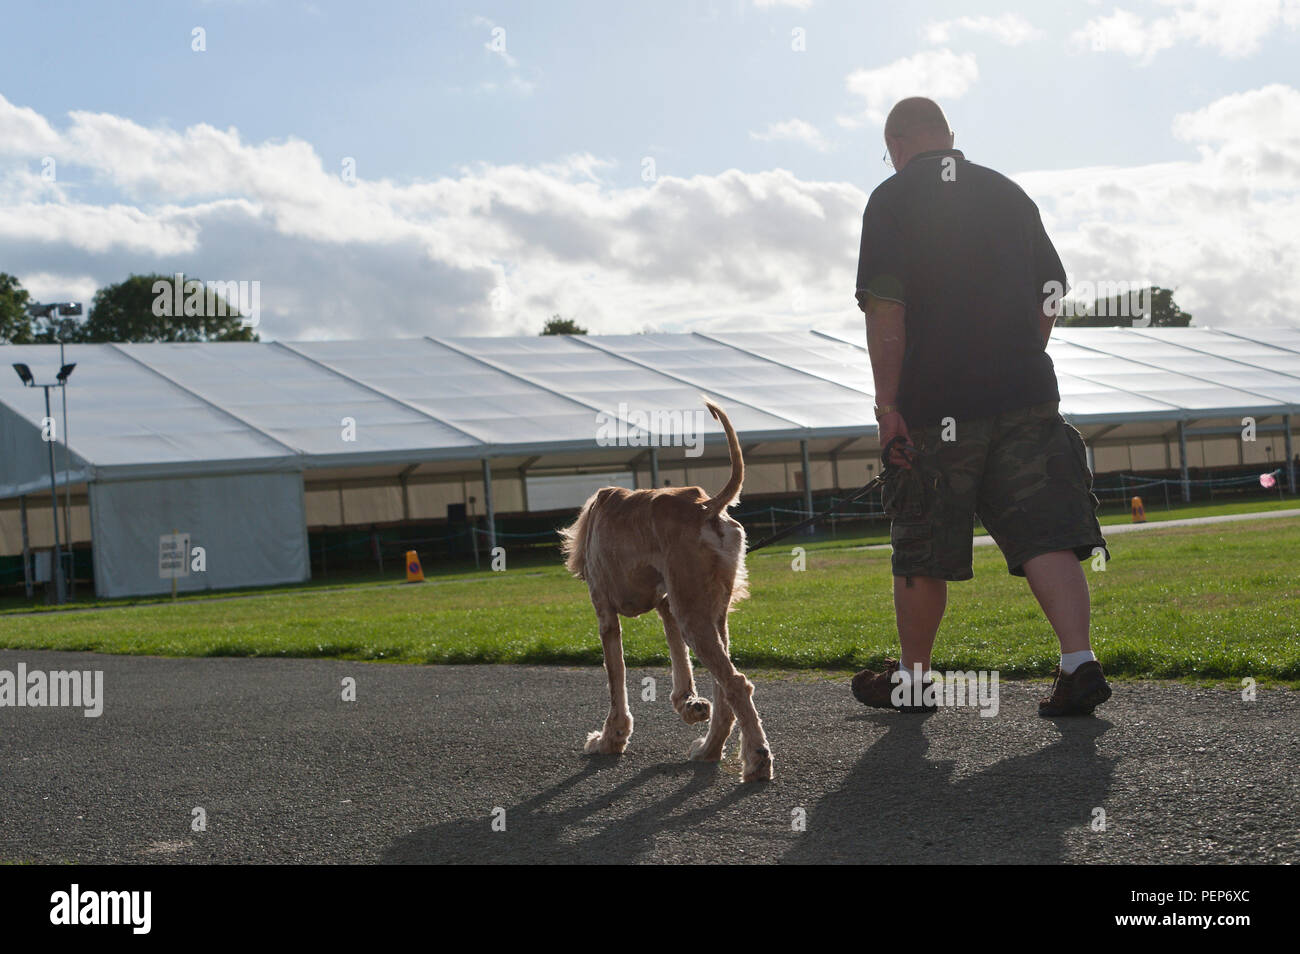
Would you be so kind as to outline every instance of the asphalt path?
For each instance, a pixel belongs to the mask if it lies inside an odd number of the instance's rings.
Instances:
[[[0,708],[0,861],[179,863],[1089,862],[1294,862],[1300,859],[1300,693],[1264,689],[1249,703],[1236,690],[1118,682],[1113,700],[1088,719],[1042,720],[1035,713],[1044,683],[1002,683],[998,716],[955,708],[924,717],[865,710],[850,698],[846,676],[751,674],[776,761],[775,782],[742,784],[734,735],[722,764],[687,763],[685,751],[700,728],[683,724],[671,709],[667,670],[629,670],[635,733],[623,757],[585,756],[581,743],[604,719],[606,683],[600,668],[521,666],[408,666],[327,660],[133,657],[3,650],[0,670],[102,670],[105,708],[98,719],[68,708]],[[643,677],[656,679],[657,701],[642,700]],[[356,701],[343,701],[344,679],[355,679]],[[196,807],[203,810],[207,830],[193,831]]]

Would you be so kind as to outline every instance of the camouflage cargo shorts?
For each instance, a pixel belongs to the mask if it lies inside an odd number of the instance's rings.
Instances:
[[[1109,557],[1096,515],[1097,503],[1081,434],[1059,415],[1057,401],[1007,412],[994,417],[956,423],[946,430],[941,424],[910,431],[917,453],[911,470],[891,469],[884,486],[885,510],[892,519],[893,574],[958,581],[972,578],[972,537],[976,514],[1004,555],[1010,574],[1024,576],[1023,564],[1034,556],[1071,549],[1080,560],[1091,558],[1099,549]]]

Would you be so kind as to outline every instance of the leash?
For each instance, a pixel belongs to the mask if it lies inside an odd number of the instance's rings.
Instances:
[[[902,452],[915,455],[915,448],[900,435],[892,439],[882,450],[881,458],[883,467],[882,472],[860,488],[824,512],[818,513],[749,545],[745,553],[751,553],[765,547],[815,523],[866,497],[884,484],[891,471],[889,459],[895,444],[900,444]]]

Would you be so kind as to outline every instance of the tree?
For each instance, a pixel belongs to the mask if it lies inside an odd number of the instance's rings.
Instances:
[[[1140,299],[1149,294],[1151,327],[1188,327],[1191,323],[1192,315],[1179,309],[1173,299],[1173,291],[1156,285],[1146,289],[1135,290],[1126,294],[1097,300],[1088,308],[1087,313],[1061,317],[1058,324],[1068,327],[1131,327],[1139,313]]]
[[[1191,325],[1193,315],[1178,308],[1173,299],[1173,290],[1153,286],[1151,295],[1152,325],[1162,327],[1187,327]]]
[[[33,327],[31,318],[26,311],[31,297],[27,290],[23,288],[17,278],[7,273],[0,272],[0,344],[24,344],[33,342]]]
[[[557,314],[546,322],[541,333],[542,336],[551,335],[588,335],[587,329],[583,328],[571,319],[565,319]]]
[[[96,292],[89,317],[79,328],[78,340],[86,342],[149,342],[258,341],[258,336],[243,320],[236,307],[215,291],[207,289],[199,279],[185,278],[178,295],[173,276],[155,275],[132,275],[122,282],[101,288]]]

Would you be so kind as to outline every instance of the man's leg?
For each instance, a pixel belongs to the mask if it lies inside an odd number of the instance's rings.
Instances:
[[[935,706],[897,702],[893,689],[906,684],[918,665],[923,674],[930,669],[936,636],[947,607],[947,581],[971,579],[972,535],[975,507],[988,444],[988,420],[963,423],[958,440],[944,440],[944,429],[938,425],[913,429],[911,435],[916,452],[911,471],[896,470],[888,476],[882,497],[885,508],[891,519],[893,594],[901,653],[897,667],[890,659],[882,671],[862,670],[851,683],[854,697],[867,706],[929,712]],[[900,667],[905,675],[901,682],[897,679]]]
[[[1089,554],[1107,553],[1096,515],[1097,500],[1091,493],[1092,479],[1082,438],[1049,404],[1008,412],[998,417],[999,435],[989,456],[989,481],[981,496],[979,516],[1005,555],[1010,573],[1026,576],[1033,593],[1059,640],[1061,656],[1051,696],[1039,701],[1040,716],[1086,715],[1112,695],[1101,667],[1090,648],[1090,595],[1080,557]]]
[[[894,576],[893,593],[901,651],[900,661],[903,669],[911,673],[915,664],[920,664],[922,672],[929,670],[934,642],[946,608],[947,584],[945,580],[931,577],[914,576],[910,578],[912,586],[908,586],[906,577]]]
[[[1082,566],[1073,551],[1064,550],[1034,556],[1022,565],[1032,591],[1059,639],[1062,654],[1091,650],[1089,635],[1090,619],[1090,594]]]

